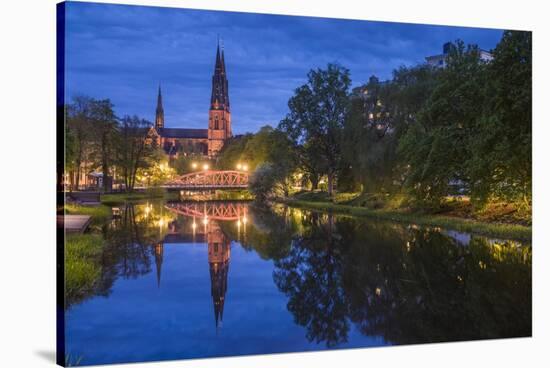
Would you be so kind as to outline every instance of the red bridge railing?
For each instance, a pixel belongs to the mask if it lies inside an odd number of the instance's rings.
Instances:
[[[208,170],[206,171],[194,172],[180,176],[166,183],[163,187],[173,189],[208,189],[241,188],[247,188],[249,179],[249,172],[230,170],[222,171]]]

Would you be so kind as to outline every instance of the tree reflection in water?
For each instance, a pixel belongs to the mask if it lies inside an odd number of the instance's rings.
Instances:
[[[66,295],[66,303],[67,309],[93,296],[108,296],[114,283],[117,278],[136,278],[152,271],[152,259],[156,259],[160,255],[158,247],[152,246],[160,243],[166,234],[167,224],[175,218],[173,214],[163,210],[162,204],[137,204],[127,203],[122,209],[121,217],[113,220],[103,225],[102,230],[105,246],[101,256],[98,261],[101,272],[99,277],[94,283],[94,288],[87,290],[84,295]]]
[[[347,308],[343,286],[342,253],[340,237],[334,230],[334,218],[329,215],[327,221],[323,221],[323,216],[312,212],[307,220],[309,224],[307,230],[293,240],[288,256],[275,262],[274,280],[279,289],[289,296],[288,309],[294,316],[296,323],[306,327],[306,336],[309,341],[324,342],[330,347],[347,341],[347,336],[349,329],[349,323],[347,319]]]
[[[388,343],[403,344],[527,336],[531,336],[531,247],[508,241],[491,241],[482,237],[473,237],[465,246],[440,229],[421,229],[417,227],[317,214],[300,211],[301,231],[294,236],[288,256],[275,262],[274,280],[280,290],[289,297],[288,309],[294,316],[297,323],[305,327],[309,341],[324,342],[330,347],[346,342],[350,321],[364,334],[383,337]]]

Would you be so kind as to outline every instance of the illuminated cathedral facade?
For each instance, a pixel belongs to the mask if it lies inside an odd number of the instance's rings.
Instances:
[[[161,87],[159,86],[155,116],[155,123],[149,134],[165,152],[173,158],[181,154],[186,155],[193,154],[214,157],[218,155],[227,140],[232,137],[231,118],[227,76],[225,62],[224,51],[218,44],[215,63],[214,73],[212,77],[212,88],[207,129],[169,128],[165,127],[164,111]]]

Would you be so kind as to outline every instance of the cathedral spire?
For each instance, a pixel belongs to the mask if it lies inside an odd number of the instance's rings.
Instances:
[[[163,260],[163,243],[157,243],[154,248],[155,258],[156,267],[157,279],[157,285],[160,289],[161,273],[162,266]]]
[[[220,72],[221,72],[222,67],[221,60],[220,45],[219,40],[218,38],[218,43],[217,47],[216,56],[215,69],[214,73],[216,74]]]
[[[228,83],[227,79],[225,66],[223,45],[220,52],[220,42],[218,38],[218,40],[214,73],[212,81],[211,109],[229,111]]]
[[[226,72],[225,68],[224,51],[223,41],[222,39],[221,56],[221,66],[222,74],[226,75],[225,74]]]
[[[164,126],[164,112],[162,102],[161,86],[159,82],[156,113],[155,122],[155,127],[158,128],[163,128]]]

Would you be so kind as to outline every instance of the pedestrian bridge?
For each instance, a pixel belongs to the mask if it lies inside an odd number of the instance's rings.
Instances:
[[[164,188],[182,190],[201,190],[224,189],[245,189],[248,187],[249,177],[249,173],[244,171],[230,170],[204,170],[206,171],[195,172],[179,176],[163,185]]]

